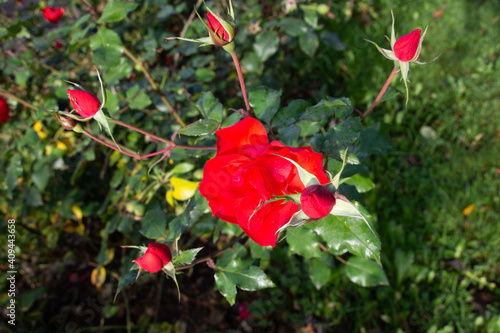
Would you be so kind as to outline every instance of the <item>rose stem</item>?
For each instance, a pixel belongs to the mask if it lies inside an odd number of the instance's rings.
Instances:
[[[7,99],[11,99],[16,101],[33,110],[38,110],[38,108],[31,104],[21,99],[5,90],[1,88],[0,89],[0,95],[2,95],[6,97]]]
[[[214,146],[201,146],[179,145],[172,141],[160,137],[148,132],[129,124],[119,120],[115,119],[107,119],[111,122],[138,132],[146,136],[149,136],[154,139],[171,145],[176,147],[177,148],[187,149],[194,150],[214,150],[217,148]]]
[[[395,66],[391,73],[381,90],[372,105],[365,112],[359,119],[364,120],[373,110],[382,97],[389,86],[391,82],[399,70],[399,68]]]
[[[239,60],[237,56],[236,51],[232,51],[234,52],[230,53],[234,62],[237,72],[243,97],[245,102],[246,107],[246,111],[251,114],[252,114],[251,108],[250,108],[247,95],[244,81],[243,77]]]

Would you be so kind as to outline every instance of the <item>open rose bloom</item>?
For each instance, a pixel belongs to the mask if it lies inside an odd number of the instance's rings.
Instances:
[[[238,224],[249,237],[262,246],[275,246],[278,230],[288,222],[294,214],[299,211],[299,205],[292,201],[279,200],[266,203],[265,202],[278,196],[301,193],[305,187],[299,176],[298,170],[287,158],[296,162],[308,172],[316,177],[321,184],[328,183],[329,179],[323,170],[322,162],[323,158],[322,154],[314,152],[310,147],[287,147],[277,141],[269,142],[265,128],[258,120],[251,118],[245,118],[235,125],[217,131],[217,155],[206,163],[203,180],[200,184],[200,192],[208,201],[214,215],[227,222]]]

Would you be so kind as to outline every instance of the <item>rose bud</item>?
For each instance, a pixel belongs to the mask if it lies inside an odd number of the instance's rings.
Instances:
[[[64,14],[65,13],[65,9],[64,8],[46,7],[42,9],[42,14],[47,21],[54,24],[58,23],[61,18]]]
[[[215,45],[220,46],[224,46],[230,43],[234,39],[235,33],[235,27],[218,16],[208,12],[207,14],[208,26],[208,30],[212,41]]]
[[[0,123],[6,122],[6,121],[10,119],[9,110],[10,112],[9,107],[6,100],[2,97],[0,95]]]
[[[302,193],[300,197],[301,207],[302,211],[309,217],[314,219],[318,219],[322,218],[326,216],[330,213],[336,202],[334,195],[327,189],[323,186],[319,185],[311,185],[305,189]]]
[[[59,51],[63,48],[63,44],[61,42],[57,41],[56,41],[54,45],[57,50]]]
[[[168,246],[162,243],[157,243],[153,242],[148,244],[148,248],[143,256],[133,261],[137,263],[141,269],[145,270],[151,273],[155,273],[159,271],[171,261],[172,257],[171,252]]]
[[[67,92],[71,103],[76,112],[81,116],[85,118],[93,117],[100,109],[101,103],[97,97],[91,93],[81,90],[74,90],[68,89]]]
[[[421,30],[417,29],[412,32],[399,38],[395,43],[393,48],[395,56],[401,61],[416,61],[419,55],[414,59],[415,56],[419,47]]]

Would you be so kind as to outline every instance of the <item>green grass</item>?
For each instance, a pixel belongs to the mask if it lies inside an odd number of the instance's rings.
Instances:
[[[498,58],[500,49],[498,3],[461,1],[447,4],[442,17],[431,23],[424,45],[423,58],[431,59],[437,53],[444,52],[436,62],[422,67],[413,65],[410,70],[410,101],[406,110],[391,113],[391,108],[398,108],[398,103],[387,103],[376,108],[369,122],[382,120],[387,123],[393,143],[393,149],[387,157],[378,157],[371,165],[377,188],[368,196],[367,205],[378,217],[378,228],[383,242],[384,264],[391,282],[390,290],[395,299],[382,301],[368,300],[386,309],[389,301],[394,311],[390,322],[392,329],[400,328],[404,331],[457,332],[500,332],[498,312],[500,308],[498,288],[500,231],[498,227],[500,206],[499,200],[500,186],[498,171],[500,114],[500,95]],[[398,7],[396,30],[404,34],[424,25],[441,3],[429,1],[421,8],[415,3]],[[464,217],[461,211],[470,204],[475,204],[474,212]],[[425,126],[431,128],[430,135],[423,136],[421,129]],[[403,82],[396,82],[392,85],[403,91]],[[373,76],[374,70],[368,70],[367,77]],[[376,31],[380,34],[390,32],[388,25],[386,31]],[[383,16],[387,22],[387,11]]]

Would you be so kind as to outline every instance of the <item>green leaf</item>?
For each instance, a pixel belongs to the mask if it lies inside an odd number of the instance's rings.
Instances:
[[[141,222],[142,226],[139,232],[144,236],[151,239],[156,239],[160,237],[164,236],[166,228],[167,222],[167,218],[158,201],[155,200],[147,207],[146,212]]]
[[[328,130],[326,134],[318,134],[314,135],[314,141],[318,150],[323,152],[327,155],[339,159],[340,157],[339,151],[345,149],[356,141],[360,137],[362,129],[361,122],[359,117],[351,117],[340,123]]]
[[[197,136],[206,135],[211,133],[215,131],[219,126],[219,122],[215,120],[211,119],[201,119],[187,126],[180,129],[177,133],[189,136]]]
[[[178,216],[168,224],[169,229],[167,237],[167,242],[177,242],[179,238],[180,238],[182,234],[187,228],[189,221],[189,215],[191,211],[195,208],[196,204],[195,200],[191,199],[189,203],[184,210],[183,213]]]
[[[119,64],[111,68],[104,72],[105,82],[109,85],[113,85],[118,83],[121,79],[125,79],[130,77],[133,71],[132,67],[128,61],[122,57],[121,58]],[[108,98],[112,98],[112,94],[108,94]],[[109,110],[108,106],[106,106],[108,109]]]
[[[218,289],[221,293],[224,296],[231,306],[234,305],[237,293],[236,286],[225,274],[225,273],[221,271],[217,271],[215,274],[215,279],[216,289]]]
[[[290,125],[292,126],[278,128],[278,133],[280,138],[280,142],[281,142],[286,145],[291,146],[296,146],[299,138],[300,137],[301,129],[299,126],[295,125]]]
[[[144,90],[139,87],[139,85],[135,85],[127,91],[126,95],[129,102],[129,105],[130,109],[143,109],[151,104],[152,102],[151,100]]]
[[[131,270],[127,272],[124,276],[123,275],[118,283],[118,286],[115,294],[114,301],[116,301],[116,298],[121,290],[122,290],[127,286],[131,284],[136,280],[139,270],[135,269],[136,270]]]
[[[339,33],[334,33],[326,30],[322,30],[320,36],[323,42],[327,45],[333,48],[334,50],[339,51],[343,51],[345,50],[345,46],[342,42],[338,34]]]
[[[39,190],[43,192],[48,183],[49,179],[51,175],[51,171],[50,166],[46,163],[36,163],[32,174],[32,180]]]
[[[213,81],[216,76],[215,72],[212,70],[208,68],[198,68],[195,72],[196,78],[198,81],[205,82],[209,82]]]
[[[175,266],[177,267],[182,265],[191,264],[194,260],[199,251],[203,249],[203,247],[199,247],[201,248],[196,248],[182,251],[182,253],[176,257],[173,261]]]
[[[203,94],[196,104],[196,105],[205,119],[213,119],[220,123],[223,119],[224,113],[223,105],[219,101],[213,94],[211,91],[203,93]]]
[[[345,268],[347,277],[354,283],[359,285],[363,287],[370,287],[384,285],[389,285],[387,277],[382,267],[381,267],[374,261],[357,257],[352,257],[348,259],[346,268]]]
[[[269,124],[271,120],[275,115],[278,110],[280,103],[280,99],[282,91],[278,91],[265,87],[256,88],[250,89],[249,94],[249,102],[256,116],[264,122]]]
[[[187,162],[183,162],[176,165],[175,166],[175,167],[170,170],[168,174],[170,175],[179,174],[183,174],[187,173],[191,171],[195,168],[195,165],[191,163]]]
[[[279,42],[279,34],[275,31],[266,31],[260,34],[259,34],[254,43],[253,48],[256,54],[259,58],[261,62],[264,62],[272,56],[278,50]]]
[[[236,267],[232,270],[225,268],[224,267],[223,271],[230,280],[241,289],[248,291],[253,291],[276,286],[274,284],[260,268],[256,266],[251,266],[243,269]]]
[[[132,2],[112,1],[107,2],[107,3],[99,20],[98,23],[109,22],[117,22],[122,20],[129,12],[134,10],[137,8],[138,4]]]
[[[9,199],[12,199],[12,193],[15,188],[16,188],[17,184],[17,179],[21,177],[23,173],[23,171],[22,160],[20,152],[12,157],[9,165],[6,177],[7,196],[8,194]]]
[[[307,261],[306,262],[306,266],[308,270],[311,281],[317,290],[319,290],[330,280],[333,264],[333,260],[331,256],[327,255],[324,255],[318,258],[313,258]]]
[[[342,153],[341,151],[342,164],[341,168],[337,174],[334,177],[331,182],[335,188],[335,191],[339,188],[340,180],[341,175],[345,167],[347,160],[348,151],[346,148]]]
[[[356,174],[352,176],[344,183],[355,186],[359,193],[364,193],[369,191],[375,188],[375,185],[370,177],[366,177],[360,174]]]
[[[110,29],[104,28],[100,28],[90,39],[89,45],[92,51],[92,57],[94,64],[104,68],[110,68],[116,66],[120,63],[120,59],[123,53],[123,45],[121,40],[118,34]]]
[[[319,39],[317,35],[313,32],[312,31],[300,36],[299,39],[299,46],[302,51],[307,55],[312,58],[314,55],[316,51],[319,46]]]
[[[321,251],[319,245],[318,237],[311,228],[305,227],[299,227],[297,228],[291,228],[287,229],[286,240],[290,247],[290,251],[301,256],[305,258],[317,258],[321,256]]]
[[[401,93],[396,89],[392,87],[388,87],[381,99],[380,99],[378,103],[380,103],[394,98],[402,94]]]
[[[286,107],[285,107],[278,110],[278,111],[272,120],[272,127],[279,128],[289,126],[297,122],[302,115],[310,104],[308,101],[300,99],[291,101]]]
[[[335,103],[326,100],[322,100],[314,106],[307,107],[305,113],[301,116],[300,120],[306,120],[316,122],[320,120],[329,118],[334,115],[335,111]]]
[[[334,98],[327,96],[327,100],[334,103],[335,113],[335,118],[339,120],[345,119],[347,117],[352,114],[354,108],[353,108],[351,100],[348,98],[342,97],[344,98]]]
[[[314,224],[314,229],[319,236],[325,241],[327,246],[332,253],[336,255],[340,255],[348,251],[357,256],[364,258],[371,258],[380,263],[380,256],[381,244],[379,238],[373,233],[365,222],[361,219],[346,217],[335,216],[329,215]]]
[[[385,155],[391,147],[391,143],[390,138],[387,132],[386,128],[381,128],[379,124],[370,127],[363,130],[360,137],[359,144],[355,147],[353,151],[358,158],[363,162],[369,155]]]
[[[280,25],[287,35],[294,37],[297,37],[306,34],[308,30],[308,26],[307,25],[304,21],[294,18],[285,18],[281,20]]]

